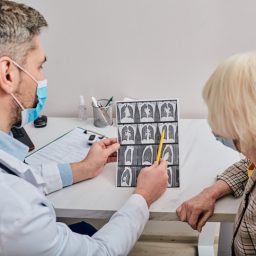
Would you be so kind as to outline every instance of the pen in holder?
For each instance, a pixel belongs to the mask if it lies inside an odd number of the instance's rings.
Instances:
[[[113,124],[112,111],[112,100],[110,103],[108,99],[101,99],[97,101],[97,107],[93,102],[92,105],[93,109],[94,125],[97,127],[105,127]]]

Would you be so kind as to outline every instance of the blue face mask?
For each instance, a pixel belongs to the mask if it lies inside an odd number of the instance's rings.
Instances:
[[[213,133],[217,141],[221,142],[222,144],[228,147],[234,149],[232,150],[238,151],[232,139],[224,138],[220,136],[216,135]]]
[[[39,117],[40,113],[42,110],[44,106],[47,96],[48,91],[47,80],[37,81],[29,72],[24,69],[19,65],[15,62],[13,61],[14,64],[25,73],[33,80],[36,82],[37,86],[37,100],[38,98],[37,104],[35,108],[31,108],[25,109],[17,98],[12,94],[11,94],[14,99],[21,108],[22,109],[21,114],[21,122],[18,128],[20,128],[27,124],[32,122]]]

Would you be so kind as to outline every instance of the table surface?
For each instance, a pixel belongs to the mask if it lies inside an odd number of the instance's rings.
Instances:
[[[168,188],[161,198],[151,205],[150,210],[150,219],[167,221],[178,220],[176,213],[176,208],[184,201],[199,193],[204,188],[214,183],[217,175],[230,165],[240,159],[239,154],[216,141],[205,119],[179,119],[179,126],[180,156],[180,188]],[[57,217],[72,218],[109,219],[115,211],[119,209],[134,191],[134,188],[116,187],[116,164],[108,164],[101,175],[93,179],[79,183],[50,194],[48,198],[53,204],[55,208]],[[79,126],[105,135],[111,137],[116,137],[117,133],[117,126],[110,126],[106,128],[97,128],[92,125],[92,120],[82,121],[75,118],[53,118],[48,118],[48,124],[46,128],[37,129],[30,125],[25,128],[31,138],[37,149],[45,145],[70,130]],[[231,195],[218,201],[216,205],[214,214],[209,221],[218,221],[223,222],[233,221],[241,199],[234,199]]]

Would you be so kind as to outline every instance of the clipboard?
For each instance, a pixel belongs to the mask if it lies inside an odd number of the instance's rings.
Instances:
[[[59,137],[31,154],[25,158],[25,163],[32,165],[32,166],[44,164],[55,163],[59,164],[66,163],[71,163],[81,161],[87,154],[90,148],[88,141],[89,137],[93,134],[97,136],[97,140],[100,140],[106,137],[105,135],[85,129],[81,128],[82,127],[77,127]]]

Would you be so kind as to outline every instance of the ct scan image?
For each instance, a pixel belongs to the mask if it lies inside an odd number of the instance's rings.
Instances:
[[[116,185],[119,187],[135,187],[140,170],[144,167],[152,165],[156,159],[162,132],[165,128],[165,133],[161,155],[161,158],[168,162],[168,187],[180,187],[179,172],[179,132],[178,109],[178,99],[171,99],[169,100],[159,100],[123,101],[118,101],[116,104],[118,141],[120,144],[120,148],[118,151],[118,163],[116,179]]]

